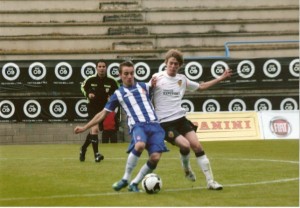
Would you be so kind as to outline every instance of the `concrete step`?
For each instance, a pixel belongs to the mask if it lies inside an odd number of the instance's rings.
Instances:
[[[104,59],[117,59],[121,58],[144,59],[159,58],[163,59],[166,52],[169,48],[154,48],[156,49],[126,50],[96,50],[98,49],[90,50],[50,50],[46,51],[36,50],[25,50],[17,51],[13,50],[5,51],[0,50],[0,56],[1,60],[7,61],[16,60],[49,60],[53,59],[58,60],[98,59],[100,57]],[[257,58],[268,57],[272,58],[279,57],[298,57],[299,51],[299,44],[294,44],[293,46],[284,44],[279,44],[275,45],[260,45],[244,46],[232,47],[230,53],[232,58]],[[204,46],[200,48],[198,47],[177,47],[177,49],[181,50],[184,54],[186,58],[191,57],[191,58],[195,57],[199,58],[204,57],[204,58],[211,57],[209,58],[218,57],[224,57],[225,55],[224,47],[208,47]]]
[[[183,0],[185,1],[179,0],[146,0],[141,2],[141,6],[144,8],[165,8],[176,7],[180,8],[189,7],[217,7],[222,8],[238,6],[251,6],[256,5],[254,6],[259,7],[269,5],[277,6],[292,5],[299,5],[299,1],[297,0],[267,0],[269,1],[253,0],[249,1],[243,0],[233,0],[235,1],[229,0]]]
[[[133,21],[142,20],[150,22],[187,20],[212,20],[225,19],[229,20],[242,19],[261,19],[270,19],[274,18],[283,19],[299,18],[299,6],[295,5],[290,5],[286,6],[281,6],[247,7],[243,6],[239,7],[213,8],[167,8],[147,9],[143,10],[139,9],[134,9],[125,11],[111,10],[99,11],[98,9],[94,10],[61,10],[63,9],[55,10],[34,10],[22,11],[16,10],[6,11],[0,10],[0,22],[55,22],[59,23],[68,22],[72,22],[105,21],[109,19],[112,20],[122,20],[124,16],[126,21]],[[131,16],[131,15],[138,16],[134,19],[126,16]]]
[[[1,10],[6,11],[17,10],[21,11],[36,10],[59,10],[66,9],[64,10],[81,9],[85,9],[94,10],[99,9],[99,2],[102,0],[83,0],[85,1],[79,0],[24,0],[1,0],[0,2],[0,6]]]
[[[172,21],[150,22],[127,22],[126,24],[123,22],[110,23],[92,22],[48,23],[0,23],[1,30],[0,32],[0,36],[5,36],[42,35],[56,34],[73,35],[103,35],[108,34],[110,30],[119,30],[124,31],[128,30],[130,35],[135,30],[139,30],[142,28],[147,28],[149,34],[176,33],[204,33],[211,32],[209,33],[220,32],[249,32],[272,31],[282,31],[299,30],[299,19],[261,19],[259,20],[249,19],[247,20],[206,20],[184,21]]]
[[[171,47],[185,47],[190,46],[199,47],[208,46],[212,47],[219,46],[224,46],[224,42],[237,41],[267,41],[290,40],[298,40],[298,30],[293,31],[273,32],[261,32],[253,33],[255,32],[223,33],[188,33],[166,34],[144,35],[114,35],[116,36],[106,35],[101,36],[95,35],[82,36],[70,35],[27,36],[18,36],[0,37],[0,48],[3,50],[28,50],[32,49],[47,50],[55,50],[60,49],[69,50],[110,49],[115,49],[114,44],[121,42],[126,42],[130,46],[132,42],[134,46],[138,42],[143,44],[145,42],[151,42],[152,47],[156,48]],[[131,45],[128,49],[132,49]],[[141,45],[136,47],[141,48]]]
[[[84,2],[80,0],[17,0],[0,0],[0,9],[4,11],[19,10],[19,11],[38,10],[63,10],[82,9],[97,10],[95,9],[108,10],[117,9],[121,10],[126,9],[142,8],[146,9],[157,8],[183,8],[188,7],[193,8],[197,7],[201,8],[205,7],[210,8],[215,7],[223,8],[232,7],[247,6],[251,6],[255,5],[256,7],[267,6],[278,6],[295,5],[299,5],[299,0],[271,0],[267,1],[255,0],[248,1],[242,0],[200,0],[143,0],[85,0]]]

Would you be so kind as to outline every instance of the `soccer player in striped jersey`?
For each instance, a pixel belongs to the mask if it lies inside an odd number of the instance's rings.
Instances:
[[[224,187],[215,181],[214,180],[209,160],[206,155],[202,146],[198,139],[194,129],[195,129],[194,125],[185,117],[186,111],[181,106],[182,99],[186,90],[193,91],[201,91],[206,89],[231,76],[231,70],[226,70],[220,77],[207,82],[199,83],[191,81],[183,74],[178,74],[179,69],[183,64],[183,56],[181,52],[177,50],[171,49],[166,54],[165,62],[167,70],[154,74],[151,81],[156,80],[153,90],[153,101],[156,113],[160,121],[161,126],[164,128],[166,135],[165,140],[179,147],[181,157],[181,161],[187,180],[196,181],[196,177],[190,165],[190,149],[194,150],[197,162],[206,177],[208,189],[216,190],[220,190]]]
[[[132,139],[127,152],[129,153],[125,169],[125,172],[121,180],[113,184],[113,189],[118,191],[129,185],[128,190],[134,192],[139,192],[138,184],[139,184],[146,174],[151,173],[156,168],[162,153],[168,151],[167,147],[165,146],[164,139],[165,134],[159,123],[159,122],[150,99],[150,83],[134,82],[134,65],[130,62],[124,62],[120,64],[119,73],[123,84],[116,90],[107,103],[102,111],[95,115],[93,119],[89,121],[86,125],[75,127],[74,132],[79,133],[83,132],[92,126],[104,120],[107,114],[120,105],[123,108],[127,115],[127,120],[130,134]],[[138,160],[144,149],[147,149],[149,156],[148,161],[144,164],[135,178],[130,183],[131,174],[138,162]]]

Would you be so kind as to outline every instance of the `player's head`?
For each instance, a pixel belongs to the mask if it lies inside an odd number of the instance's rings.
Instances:
[[[97,60],[96,63],[96,67],[98,76],[102,78],[106,76],[106,62],[103,60]]]
[[[165,58],[166,70],[169,76],[175,76],[178,71],[183,64],[183,56],[181,51],[175,49],[171,49],[166,53]]]
[[[121,79],[124,86],[129,87],[127,86],[132,86],[134,83],[134,65],[133,63],[129,61],[124,61],[126,62],[122,62],[119,67],[119,75]]]

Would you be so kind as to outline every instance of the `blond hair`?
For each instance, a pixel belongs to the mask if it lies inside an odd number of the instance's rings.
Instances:
[[[169,59],[169,58],[173,57],[178,61],[180,66],[184,64],[183,63],[184,61],[182,52],[176,49],[171,49],[166,53],[165,57],[165,61],[166,65],[167,63]]]

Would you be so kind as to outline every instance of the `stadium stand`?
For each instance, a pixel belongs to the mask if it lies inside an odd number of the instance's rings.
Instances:
[[[100,57],[110,59],[126,57],[145,58],[161,58],[168,48],[177,48],[183,51],[185,55],[194,57],[205,56],[224,56],[224,43],[231,41],[258,41],[299,40],[299,0],[293,0],[281,1],[277,0],[267,1],[254,0],[250,2],[242,0],[231,1],[227,0],[204,0],[200,1],[196,0],[167,0],[163,1],[153,0],[115,0],[111,1],[101,0],[87,0],[83,2],[79,0],[1,0],[0,5],[0,55],[2,60],[33,59],[61,59],[96,58]],[[298,55],[299,43],[284,43],[262,44],[256,45],[239,45],[231,48],[231,56],[235,58],[246,57],[276,56],[281,57]]]

